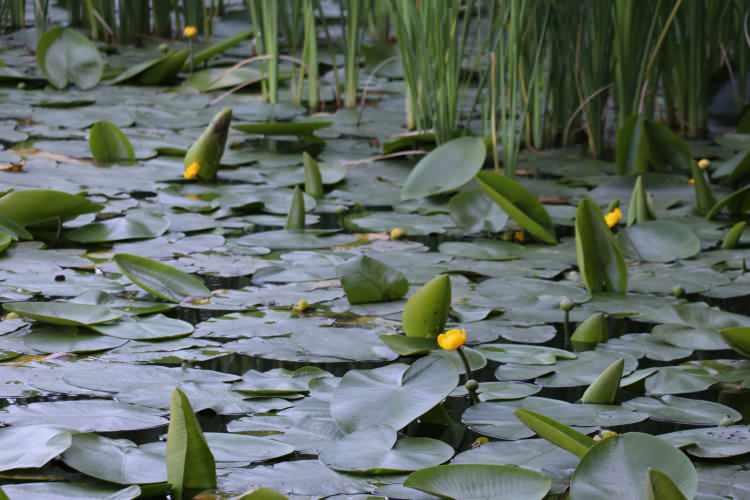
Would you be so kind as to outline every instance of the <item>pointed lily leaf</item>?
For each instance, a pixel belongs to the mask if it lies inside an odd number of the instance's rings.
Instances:
[[[646,120],[641,114],[628,117],[621,128],[617,129],[616,140],[616,162],[618,173],[622,175],[639,173],[643,173],[647,171],[650,154],[649,137],[646,128]]]
[[[92,325],[114,321],[120,318],[123,314],[103,306],[80,304],[68,302],[16,302],[3,304],[3,308],[7,311],[16,313],[22,317],[45,323],[57,325],[82,326]]]
[[[692,498],[696,495],[698,479],[694,466],[682,452],[659,438],[646,434],[633,432],[609,438],[598,443],[584,456],[572,477],[570,495],[577,500],[610,500],[614,498],[625,500],[650,500],[651,486],[649,471],[656,468],[670,477],[677,487],[686,498]]]
[[[727,232],[722,241],[721,249],[732,249],[736,248],[747,225],[747,222],[741,221],[733,225]]]
[[[486,155],[486,147],[482,138],[470,137],[462,137],[443,144],[422,158],[412,170],[402,186],[401,191],[401,200],[407,200],[421,198],[458,189],[472,179],[479,171],[484,163]]]
[[[581,398],[581,403],[592,404],[599,404],[608,405],[615,404],[618,390],[622,376],[624,367],[624,360],[622,359],[616,361],[604,370],[601,374],[586,390]]]
[[[167,435],[167,475],[175,500],[180,500],[191,498],[196,493],[206,489],[214,489],[216,485],[216,468],[214,458],[207,444],[197,419],[185,394],[180,389],[175,388],[172,394],[170,413],[170,422]]]
[[[557,244],[553,222],[545,208],[534,195],[529,192],[523,185],[508,177],[492,172],[479,172],[476,176],[477,181],[486,194],[503,209],[503,211],[521,227],[537,239],[548,244]]]
[[[183,272],[173,267],[158,261],[130,254],[116,254],[113,259],[122,273],[134,283],[155,297],[170,302],[180,302],[191,297],[206,297],[210,295],[210,291],[199,278]]]
[[[198,168],[197,173],[191,173],[192,178],[196,177],[201,180],[210,181],[215,180],[226,145],[230,125],[232,118],[232,108],[225,108],[214,116],[211,122],[198,139],[189,148],[184,158],[185,175],[197,162]]]
[[[73,218],[80,215],[99,211],[103,206],[91,202],[82,196],[74,195],[59,191],[43,189],[30,189],[28,190],[12,192],[0,197],[0,215],[24,227],[52,220]]]
[[[579,352],[594,349],[600,343],[606,342],[608,338],[607,320],[605,315],[601,313],[594,313],[581,323],[575,330],[570,340],[575,350]]]
[[[71,83],[84,90],[95,87],[101,79],[104,67],[104,62],[95,45],[84,36],[74,29],[56,27],[42,35],[38,42],[36,55],[39,68],[53,86],[59,89],[64,89]]]
[[[131,162],[135,160],[135,154],[133,146],[127,136],[114,123],[107,121],[99,121],[92,126],[89,132],[89,144],[92,155],[97,162],[102,163]]]
[[[301,190],[296,186],[292,197],[285,227],[286,231],[304,231],[305,227],[305,204],[304,197]]]
[[[330,413],[341,429],[347,432],[369,428],[376,425],[384,425],[399,430],[434,407],[452,392],[458,383],[458,371],[452,362],[444,358],[428,356],[420,359],[411,365],[397,363],[369,370],[351,370],[346,373],[333,393],[330,409]]]
[[[338,267],[337,271],[348,300],[352,304],[362,304],[382,302],[397,300],[404,296],[408,292],[409,284],[403,273],[377,260],[365,255],[350,260]]]
[[[431,280],[410,297],[405,306],[402,317],[402,327],[406,335],[410,337],[435,338],[443,331],[448,315],[451,302],[451,283],[448,275],[440,275]]]
[[[404,481],[404,486],[422,491],[431,495],[458,500],[483,500],[487,499],[500,500],[540,500],[545,498],[551,487],[551,481],[544,475],[534,471],[511,465],[493,465],[453,464],[427,468],[413,473]]]
[[[655,219],[648,194],[644,187],[642,176],[638,176],[632,192],[627,215],[627,225],[630,226],[637,223],[641,223],[646,221]]]
[[[370,474],[387,474],[409,472],[444,463],[452,457],[454,452],[453,448],[441,441],[435,439],[419,437],[409,437],[398,439],[396,431],[386,426],[376,426],[348,434],[322,450],[319,458],[328,466],[336,471]]]
[[[750,327],[734,327],[730,328],[727,328],[720,330],[721,337],[738,353],[745,357],[750,358]]]
[[[579,203],[576,213],[575,231],[576,239],[576,251],[577,261],[583,282],[590,293],[609,292],[624,294],[627,290],[627,267],[619,245],[612,235],[610,230],[605,223],[600,209],[592,200],[585,198]]]
[[[655,468],[648,471],[648,478],[650,485],[650,493],[649,500],[688,500],[687,498],[667,474]]]
[[[308,153],[304,151],[303,155],[305,192],[310,196],[316,199],[322,198],[324,194],[322,178],[318,162]]]
[[[555,445],[580,457],[584,456],[595,443],[593,439],[586,435],[581,433],[570,427],[541,414],[522,408],[518,408],[515,412],[516,417],[525,425],[540,437],[545,439]]]

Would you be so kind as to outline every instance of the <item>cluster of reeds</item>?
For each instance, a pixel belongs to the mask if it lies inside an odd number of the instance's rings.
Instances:
[[[733,81],[739,109],[744,103],[750,65],[750,3],[745,0],[585,0],[337,0],[324,8],[319,0],[244,0],[255,35],[256,55],[266,73],[262,91],[269,103],[279,102],[280,81],[288,80],[292,100],[314,111],[321,109],[321,78],[333,83],[336,106],[357,107],[364,96],[360,73],[365,51],[382,55],[379,61],[368,61],[369,78],[396,54],[401,63],[405,90],[405,123],[408,129],[433,133],[439,144],[464,133],[484,133],[495,146],[495,160],[509,175],[515,172],[520,150],[584,144],[595,159],[610,154],[613,136],[605,131],[621,129],[635,118],[663,120],[683,136],[700,137],[706,133],[712,86],[718,77]],[[71,23],[89,28],[93,37],[128,43],[148,34],[164,37],[176,36],[184,25],[195,25],[199,31],[210,35],[213,17],[225,11],[224,0],[58,0],[70,10]],[[0,0],[0,21],[5,26],[23,26],[24,0]],[[39,6],[36,22],[41,26],[46,18],[47,0],[32,0]],[[291,79],[286,68],[280,72],[280,60],[292,62]],[[323,50],[334,57],[318,58]]]

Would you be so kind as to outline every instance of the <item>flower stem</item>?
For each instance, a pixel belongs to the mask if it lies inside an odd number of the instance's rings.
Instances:
[[[465,383],[471,380],[471,375],[472,371],[468,360],[464,352],[462,347],[458,347],[457,351],[463,363],[465,371]],[[472,404],[476,404],[480,402],[476,391],[476,387],[468,387],[467,390],[469,394]]]

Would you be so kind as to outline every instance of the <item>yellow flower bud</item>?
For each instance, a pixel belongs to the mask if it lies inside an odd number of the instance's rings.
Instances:
[[[476,448],[481,447],[481,446],[490,442],[488,438],[483,436],[480,436],[473,442],[471,446],[472,448]]]
[[[403,237],[406,233],[404,229],[400,228],[396,227],[398,228],[393,228],[390,232],[390,236],[391,240],[397,240]]]
[[[292,311],[297,314],[301,314],[305,312],[305,311],[309,309],[310,305],[305,299],[301,299],[293,306]]]
[[[184,171],[183,175],[186,180],[192,180],[197,178],[200,171],[200,163],[196,161],[190,164]]]
[[[710,160],[706,158],[704,158],[699,161],[698,162],[698,167],[703,170],[707,169],[711,164]]]
[[[452,351],[457,349],[465,344],[467,339],[467,335],[465,329],[451,329],[437,336],[438,345],[445,350]]]
[[[20,317],[17,313],[13,312],[10,312],[5,315],[4,320],[8,320],[7,321],[11,320],[15,320],[20,318]]]
[[[601,441],[614,437],[618,435],[618,433],[613,431],[607,430],[606,429],[601,431],[596,435],[595,435],[593,439],[598,442]]]
[[[525,240],[525,232],[521,230],[513,232],[513,239],[518,242],[522,244]]]
[[[613,228],[619,223],[622,218],[622,210],[618,207],[607,213],[604,218],[606,223],[609,228]]]
[[[197,36],[198,32],[197,28],[194,26],[189,25],[184,28],[183,33],[184,37],[190,39],[191,39]]]
[[[688,184],[690,185],[694,185],[695,183],[695,179],[693,178],[689,178],[688,180]]]

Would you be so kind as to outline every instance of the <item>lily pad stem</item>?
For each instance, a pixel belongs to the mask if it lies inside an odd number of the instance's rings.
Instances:
[[[479,403],[479,397],[478,399],[476,384],[467,384],[472,379],[471,375],[472,371],[469,362],[464,352],[462,347],[458,347],[457,351],[463,363],[466,375],[465,380],[467,387],[466,387],[472,404],[476,404]]]

